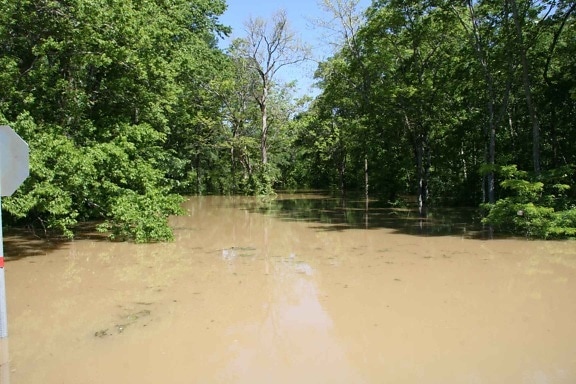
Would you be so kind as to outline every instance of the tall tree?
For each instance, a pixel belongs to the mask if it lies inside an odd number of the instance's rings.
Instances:
[[[228,49],[228,53],[231,59],[231,64],[230,68],[231,74],[223,92],[225,94],[223,106],[225,123],[229,126],[230,134],[230,150],[231,174],[234,192],[249,192],[249,186],[245,183],[255,176],[255,164],[261,156],[260,150],[259,107],[253,95],[254,85],[258,83],[259,78],[258,74],[251,70],[250,60],[243,55],[243,51],[237,46],[242,40],[236,40]]]
[[[303,61],[309,58],[309,50],[296,35],[289,25],[287,14],[283,9],[273,15],[271,21],[260,18],[250,18],[246,24],[247,37],[238,43],[244,53],[245,57],[249,59],[250,68],[258,74],[260,82],[253,90],[253,95],[259,106],[261,114],[261,140],[260,145],[262,162],[265,166],[268,162],[268,135],[269,125],[268,118],[269,96],[279,71],[283,68]]]
[[[525,18],[523,14],[520,14],[519,8],[516,0],[506,0],[511,10],[516,31],[516,44],[520,57],[522,69],[522,77],[524,93],[530,121],[532,128],[532,151],[533,169],[536,174],[540,174],[541,170],[540,157],[540,125],[532,95],[531,67],[527,57],[527,52],[528,48],[525,42],[524,33],[524,28]],[[528,9],[531,5],[529,1]]]
[[[512,85],[514,62],[513,63],[512,46],[508,43],[511,29],[508,13],[504,10],[486,5],[481,7],[475,2],[469,0],[462,6],[451,5],[452,10],[458,19],[468,37],[469,43],[473,50],[475,61],[480,68],[482,89],[480,94],[485,106],[484,125],[483,129],[485,141],[485,161],[487,165],[482,186],[483,192],[483,200],[493,204],[496,200],[495,189],[496,140],[498,128],[502,123],[506,114]],[[496,33],[495,28],[496,24],[500,33]],[[498,85],[503,83],[507,85],[503,87]],[[466,51],[462,50],[462,54],[466,55]]]
[[[454,20],[445,10],[442,2],[402,0],[376,1],[369,10],[367,24],[362,33],[367,49],[378,55],[380,60],[373,58],[374,76],[388,89],[388,93],[384,98],[378,97],[388,105],[382,107],[388,110],[392,105],[395,110],[389,112],[398,123],[402,125],[410,143],[414,161],[419,211],[422,216],[426,216],[429,197],[430,175],[432,165],[433,149],[445,126],[446,113],[450,99],[446,97],[450,91],[443,77],[449,74],[449,64],[456,39],[450,38],[459,32]]]

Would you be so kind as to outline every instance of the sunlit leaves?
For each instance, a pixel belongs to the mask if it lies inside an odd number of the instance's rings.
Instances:
[[[216,19],[225,7],[224,1],[145,0],[140,2],[112,0],[26,1],[0,3],[0,32],[3,43],[0,47],[0,79],[7,84],[0,98],[0,114],[29,142],[31,153],[30,177],[14,197],[5,201],[5,209],[16,219],[24,219],[33,225],[60,231],[69,236],[76,222],[82,220],[102,220],[116,238],[144,241],[165,240],[171,237],[166,217],[177,212],[180,200],[169,187],[176,185],[176,180],[167,180],[172,165],[189,162],[189,147],[194,138],[185,134],[174,137],[184,127],[201,120],[219,121],[216,104],[212,103],[214,115],[207,119],[196,117],[206,103],[201,99],[192,103],[184,97],[198,93],[201,86],[213,80],[218,70],[216,63],[224,57],[215,47],[215,34],[228,32]],[[178,148],[174,142],[183,143]]]

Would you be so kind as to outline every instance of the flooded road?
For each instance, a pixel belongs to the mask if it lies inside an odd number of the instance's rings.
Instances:
[[[195,197],[186,203],[189,215],[172,219],[177,241],[166,244],[141,245],[105,242],[95,237],[55,245],[12,235],[5,238],[9,329],[10,384],[169,383],[576,383],[576,242],[473,239],[462,225],[443,236],[413,235],[406,225],[388,226],[383,209],[358,214],[358,220],[335,220],[328,203],[317,195],[280,196],[273,209],[261,209],[255,199],[235,197]],[[305,202],[303,212],[317,212],[319,216],[288,213],[296,197]]]

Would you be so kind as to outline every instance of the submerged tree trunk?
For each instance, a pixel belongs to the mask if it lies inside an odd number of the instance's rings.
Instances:
[[[201,178],[200,163],[201,162],[200,155],[197,154],[195,158],[196,172],[196,182],[197,194],[200,195],[202,194],[201,182]]]
[[[427,217],[428,193],[428,179],[430,167],[430,155],[428,134],[420,124],[413,124],[405,111],[404,113],[404,123],[408,131],[412,137],[412,144],[414,153],[414,157],[416,169],[416,176],[418,181],[417,192],[417,196],[418,208],[420,217]],[[417,126],[418,131],[415,130]]]
[[[426,134],[420,134],[417,139],[416,146],[416,159],[418,183],[418,208],[420,217],[427,217],[428,207],[428,186],[430,166],[430,155],[428,147],[428,139]]]
[[[368,160],[367,155],[365,155],[364,160],[364,176],[365,186],[364,184],[365,190],[365,197],[366,201],[368,200],[369,196],[369,183],[368,164]]]
[[[339,169],[338,167],[339,177],[339,184],[340,184],[339,188],[342,196],[346,195],[345,194],[345,178],[346,162],[346,158],[345,153],[342,153],[342,156],[339,163]]]

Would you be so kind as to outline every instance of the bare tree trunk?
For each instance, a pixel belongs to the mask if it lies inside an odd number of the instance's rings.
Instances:
[[[338,168],[339,174],[339,178],[341,195],[344,196],[345,194],[345,180],[346,160],[346,155],[343,149],[341,152],[341,157],[339,163],[339,170]]]
[[[261,105],[262,132],[261,137],[261,154],[262,164],[266,165],[268,161],[267,148],[268,122],[267,105],[268,103],[264,102]],[[268,91],[266,86],[264,89],[264,98],[266,100]]]
[[[236,141],[238,134],[239,130],[235,122],[232,132],[232,144],[230,150],[231,170],[232,188],[232,192],[235,193],[237,192],[237,181],[236,168],[237,164],[236,157],[237,156],[235,151]]]
[[[201,181],[200,159],[200,155],[197,154],[195,159],[196,171],[196,182],[197,194],[200,195],[202,194]]]
[[[419,134],[417,138],[415,151],[416,151],[417,174],[418,180],[418,208],[420,217],[427,217],[428,207],[428,185],[430,165],[430,152],[429,154],[427,134]]]
[[[232,144],[230,156],[231,154],[231,172],[232,188],[232,192],[236,194],[237,189],[236,188],[236,166],[234,148],[234,144],[233,146]]]
[[[365,154],[364,161],[364,169],[365,189],[365,197],[366,201],[368,200],[369,196],[369,182],[368,163],[368,159],[366,155]]]

